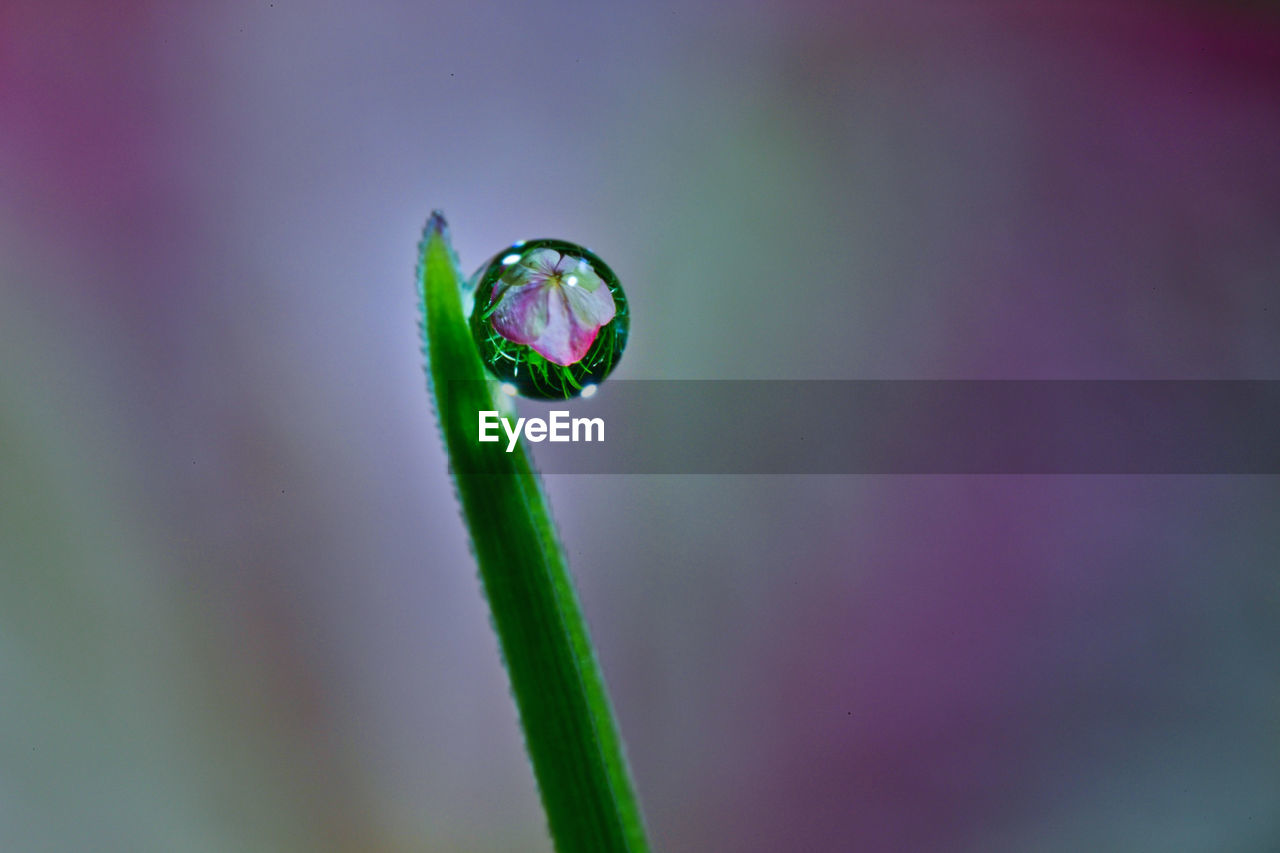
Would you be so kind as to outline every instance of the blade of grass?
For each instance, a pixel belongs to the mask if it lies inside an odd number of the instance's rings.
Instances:
[[[428,377],[463,516],[467,525],[509,677],[553,842],[558,853],[643,853],[649,847],[609,700],[541,483],[521,442],[512,453],[481,454],[477,439],[478,411],[507,409],[482,365],[462,309],[461,277],[442,213],[435,211],[428,220],[419,248],[418,283]]]

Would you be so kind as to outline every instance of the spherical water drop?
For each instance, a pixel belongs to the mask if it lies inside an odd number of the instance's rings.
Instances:
[[[625,347],[629,329],[629,306],[624,292],[614,272],[593,252],[565,240],[541,239],[517,243],[496,254],[471,277],[476,286],[469,324],[484,365],[497,379],[529,397],[557,400],[590,395],[615,367]]]

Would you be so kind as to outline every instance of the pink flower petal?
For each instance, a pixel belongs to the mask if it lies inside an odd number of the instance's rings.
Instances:
[[[508,287],[503,293],[491,317],[492,326],[504,337],[516,343],[530,345],[540,336],[548,325],[550,317],[548,298],[550,288],[542,280]]]
[[[575,271],[585,263],[578,257],[563,253],[554,266],[554,271],[556,275],[564,275]]]
[[[572,265],[566,264],[567,269],[560,275],[560,279],[563,284],[583,288],[588,291],[594,291],[603,285],[603,281],[587,262],[581,260]]]
[[[540,249],[527,254],[517,266],[528,268],[534,275],[545,279],[557,274],[557,266],[563,259],[560,253],[551,249]]]
[[[562,279],[561,289],[566,297],[568,307],[578,325],[595,330],[611,321],[615,315],[616,309],[610,290],[605,286],[598,286],[590,290],[583,283],[569,284]]]
[[[579,361],[587,354],[599,331],[599,325],[586,326],[578,322],[567,302],[564,287],[548,287],[548,322],[538,337],[527,345],[555,364],[567,366]]]

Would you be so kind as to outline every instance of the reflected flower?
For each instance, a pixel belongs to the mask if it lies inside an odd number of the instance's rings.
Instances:
[[[507,340],[530,347],[555,365],[568,366],[584,358],[594,342],[600,329],[614,318],[616,309],[610,289],[584,259],[550,249],[540,249],[530,253],[504,273],[493,289],[490,305],[492,327]]]

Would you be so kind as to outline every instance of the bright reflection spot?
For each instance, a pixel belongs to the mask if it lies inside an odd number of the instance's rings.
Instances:
[[[500,389],[503,393],[509,396],[514,396],[518,393],[516,387],[510,383],[501,383]]]
[[[583,387],[580,397],[589,398],[595,395],[598,389],[598,386],[594,384],[588,384]]]
[[[513,253],[502,258],[500,262],[503,266],[514,264],[520,260],[521,254]]]
[[[565,280],[567,285],[572,286],[576,285],[578,281],[578,277],[575,275],[568,275]]]

